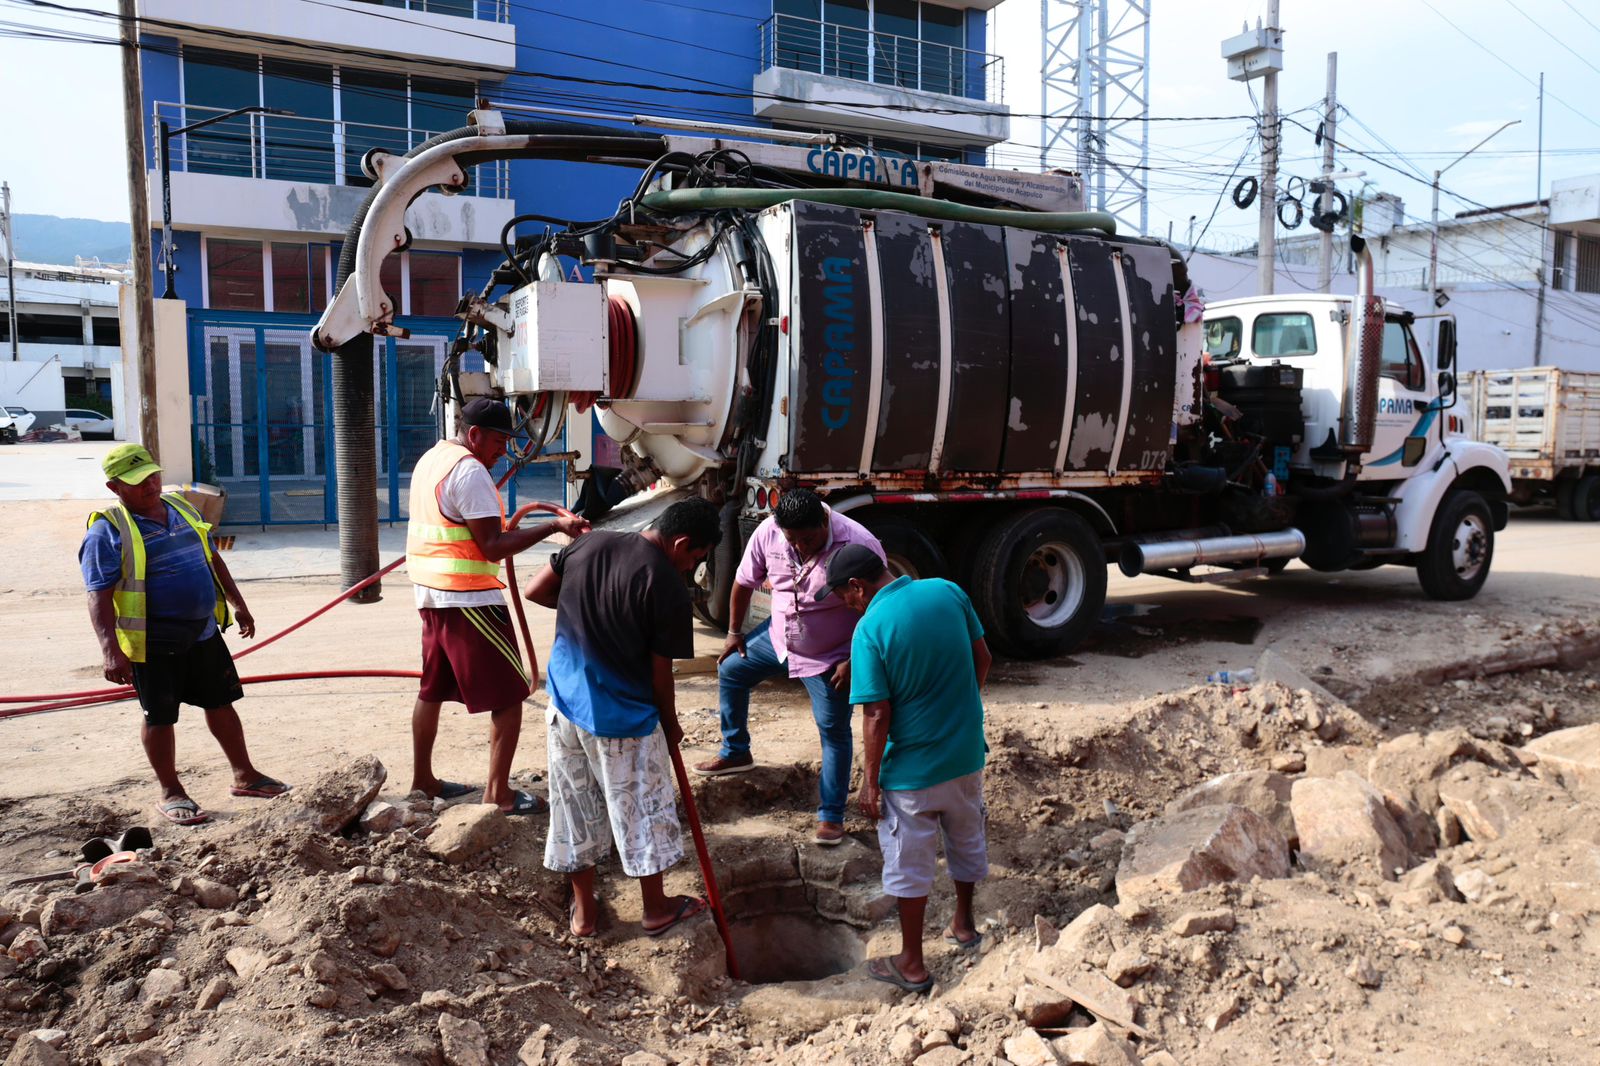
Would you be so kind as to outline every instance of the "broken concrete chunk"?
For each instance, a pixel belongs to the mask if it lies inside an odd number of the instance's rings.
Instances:
[[[1403,832],[1390,814],[1379,791],[1354,772],[1345,771],[1332,778],[1304,778],[1294,782],[1290,803],[1300,835],[1300,854],[1306,865],[1339,868],[1348,863],[1369,864],[1385,879],[1394,879],[1396,869],[1410,866],[1411,855]]]
[[[26,1034],[17,1040],[10,1053],[4,1061],[4,1066],[69,1066],[69,1060],[64,1054],[31,1034]]]
[[[241,979],[249,980],[272,965],[272,957],[265,952],[256,948],[240,945],[229,949],[225,956],[226,961]]]
[[[395,964],[386,962],[373,965],[368,968],[368,973],[388,989],[394,991],[405,991],[409,989],[409,982],[404,973]]]
[[[1236,927],[1236,917],[1232,910],[1225,908],[1218,908],[1204,911],[1188,912],[1180,916],[1171,927],[1178,937],[1188,937],[1211,932],[1230,932]]]
[[[1061,1063],[1085,1066],[1140,1066],[1140,1060],[1132,1044],[1110,1030],[1101,1022],[1075,1031],[1051,1041],[1051,1046]]]
[[[1273,824],[1293,848],[1297,835],[1289,804],[1292,782],[1283,774],[1265,770],[1249,770],[1224,774],[1189,789],[1166,806],[1166,813],[1171,814],[1204,806],[1233,804],[1252,810]]]
[[[656,1054],[645,1051],[639,1051],[624,1057],[621,1061],[621,1066],[672,1066],[667,1060]]]
[[[194,898],[203,908],[222,910],[232,907],[238,900],[238,891],[231,886],[204,878],[196,878],[190,881]]]
[[[1468,869],[1454,878],[1455,886],[1466,901],[1474,903],[1482,902],[1497,886],[1494,878],[1482,869]]]
[[[1078,914],[1059,934],[1055,943],[1046,950],[1044,954],[1060,956],[1072,960],[1074,969],[1077,960],[1096,952],[1109,953],[1115,949],[1117,940],[1126,931],[1126,921],[1112,909],[1102,904],[1094,904]]]
[[[196,1000],[196,1009],[203,1011],[215,1009],[228,995],[231,991],[231,984],[225,976],[218,976],[211,979],[203,988]]]
[[[941,1046],[935,1047],[925,1051],[914,1060],[913,1066],[963,1066],[971,1060],[971,1054],[948,1043]]]
[[[1539,756],[1538,772],[1541,777],[1559,784],[1575,792],[1600,797],[1600,722],[1551,732],[1528,743],[1524,749]]]
[[[1116,877],[1116,889],[1121,898],[1164,893],[1176,894],[1193,891],[1208,885],[1233,881],[1248,881],[1251,877],[1280,878],[1288,874],[1288,846],[1282,834],[1268,821],[1247,808],[1232,804],[1196,808],[1135,825],[1129,834]]]
[[[1027,982],[1017,992],[1014,1003],[1015,1012],[1025,1024],[1035,1028],[1053,1028],[1067,1019],[1072,1013],[1074,1003],[1070,997],[1045,987]]]
[[[65,1041],[68,1034],[66,1030],[51,1028],[35,1029],[27,1035],[46,1044],[50,1047],[59,1050]]]
[[[548,1024],[541,1024],[536,1031],[527,1038],[520,1047],[518,1054],[518,1060],[519,1066],[545,1066],[547,1041],[552,1027]]]
[[[1153,961],[1135,945],[1130,944],[1112,953],[1105,969],[1106,974],[1113,982],[1122,987],[1129,987],[1140,977],[1149,972],[1153,966]]]
[[[510,820],[493,804],[460,804],[447,809],[438,819],[434,831],[427,841],[427,849],[438,858],[454,864],[463,863],[510,838],[512,831]]]
[[[1400,889],[1390,901],[1393,906],[1414,909],[1445,901],[1460,901],[1462,897],[1450,868],[1440,860],[1434,859],[1424,863],[1409,871],[1401,878]]]
[[[47,938],[64,931],[87,931],[117,924],[156,904],[165,894],[162,889],[142,884],[126,884],[98,888],[87,893],[56,897],[45,905],[39,919],[40,929]]]
[[[379,835],[390,833],[402,825],[406,811],[392,804],[379,800],[375,800],[367,805],[359,819],[359,824],[362,830],[370,834]]]
[[[1014,1037],[1007,1038],[1003,1043],[1003,1048],[1007,1061],[1014,1066],[1057,1066],[1061,1061],[1048,1042],[1038,1033],[1031,1028]]]
[[[374,799],[387,778],[387,770],[374,755],[366,755],[294,789],[262,810],[261,816],[269,819],[308,823],[324,833],[337,833],[356,820]]]
[[[1353,960],[1345,972],[1345,976],[1358,985],[1365,988],[1378,988],[1382,982],[1381,975],[1370,960],[1364,956],[1359,956]]]
[[[447,1013],[439,1014],[438,1021],[444,1059],[447,1066],[491,1066],[488,1051],[488,1040],[485,1031],[477,1021],[459,1018]]]
[[[47,941],[41,933],[29,927],[23,927],[12,941],[7,953],[11,959],[24,963],[30,962],[44,954],[48,947]]]
[[[1219,1031],[1237,1018],[1241,1007],[1239,996],[1230,994],[1213,1001],[1204,1018],[1204,1025],[1211,1032]]]
[[[901,1064],[910,1063],[922,1052],[922,1042],[917,1034],[909,1025],[896,1031],[889,1044],[889,1054],[892,1061]]]
[[[1477,763],[1468,763],[1452,769],[1439,784],[1440,800],[1459,820],[1467,839],[1483,842],[1498,840],[1507,835],[1515,824],[1540,811],[1548,803],[1558,803],[1563,808],[1572,801],[1565,789],[1527,777],[1498,776],[1489,768]]]
[[[179,995],[187,988],[187,983],[182,973],[174,969],[157,968],[148,973],[142,984],[139,1000],[153,1007],[160,1007],[175,1001]]]

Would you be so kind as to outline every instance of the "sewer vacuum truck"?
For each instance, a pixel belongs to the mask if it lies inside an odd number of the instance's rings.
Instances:
[[[463,327],[440,383],[447,408],[479,393],[504,398],[514,410],[523,458],[567,460],[572,499],[594,517],[633,496],[694,492],[720,505],[725,539],[695,578],[701,615],[724,624],[730,585],[745,540],[787,487],[808,486],[877,534],[897,572],[952,578],[968,591],[995,647],[1016,657],[1042,657],[1072,648],[1100,616],[1109,567],[1194,581],[1239,580],[1272,574],[1297,557],[1319,572],[1411,565],[1429,597],[1471,598],[1487,578],[1510,487],[1503,453],[1465,438],[1454,414],[1453,323],[1440,318],[1436,366],[1422,360],[1411,316],[1373,293],[1371,260],[1355,238],[1362,279],[1357,296],[1235,300],[1202,313],[1180,257],[1161,241],[1117,235],[1109,217],[1084,210],[1078,179],[884,158],[816,136],[810,145],[761,143],[758,130],[706,130],[716,138],[508,120],[498,111],[476,111],[471,124],[399,157],[376,151],[365,162],[376,186],[345,243],[336,297],[313,331],[319,348],[371,354],[361,335],[393,333],[396,302],[379,281],[383,257],[409,242],[403,212],[424,190],[463,190],[470,166],[490,159],[537,157],[637,165],[637,188],[608,219],[561,224],[506,245],[507,258],[485,289],[462,298]],[[371,448],[357,397],[337,402],[342,449]]]

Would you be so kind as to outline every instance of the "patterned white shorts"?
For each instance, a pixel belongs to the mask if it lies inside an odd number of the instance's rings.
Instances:
[[[588,869],[609,855],[614,840],[626,875],[637,878],[660,873],[681,861],[684,855],[669,753],[662,729],[642,738],[599,738],[577,727],[552,705],[547,711],[550,814],[544,865],[553,872],[572,873]]]

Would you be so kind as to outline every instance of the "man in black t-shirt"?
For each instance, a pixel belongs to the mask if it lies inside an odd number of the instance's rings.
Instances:
[[[569,874],[574,899],[569,930],[576,936],[592,936],[595,928],[594,866],[616,845],[624,872],[640,881],[646,934],[657,935],[705,908],[702,899],[664,896],[661,874],[684,857],[668,748],[682,738],[675,710],[672,660],[693,657],[691,604],[684,578],[721,539],[717,508],[701,498],[673,504],[644,534],[592,532],[563,549],[527,584],[526,598],[557,610],[556,635],[547,667],[550,820],[544,861],[548,869]]]

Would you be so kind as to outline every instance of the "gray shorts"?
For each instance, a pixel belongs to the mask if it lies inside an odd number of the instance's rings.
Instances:
[[[953,881],[975,883],[988,875],[986,836],[987,809],[983,799],[982,770],[922,790],[883,790],[878,833],[883,860],[883,892],[896,898],[919,898],[928,896],[936,873],[938,845],[942,837],[949,875]]]
[[[635,878],[660,873],[684,858],[670,756],[662,730],[640,738],[601,738],[579,728],[552,706],[547,709],[549,796],[550,811],[544,865],[553,872],[572,873],[590,868],[609,855],[614,840],[624,873]]]

